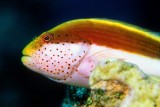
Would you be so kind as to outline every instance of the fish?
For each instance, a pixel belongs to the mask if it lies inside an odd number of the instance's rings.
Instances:
[[[89,88],[89,77],[92,72],[96,66],[99,62],[105,59],[112,60],[123,60],[134,64],[139,66],[142,71],[147,74],[160,76],[160,37],[157,35],[159,34],[131,24],[115,20],[107,19],[85,18],[87,19],[76,19],[69,21],[63,23],[41,34],[28,44],[22,51],[23,55],[21,59],[23,64],[29,69],[35,72],[39,73],[52,80],[61,83],[76,86]]]

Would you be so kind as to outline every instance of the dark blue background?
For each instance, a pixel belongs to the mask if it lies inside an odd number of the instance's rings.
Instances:
[[[81,18],[90,18],[94,17],[101,18],[107,18],[120,20],[134,24],[148,29],[156,31],[160,31],[160,8],[158,2],[154,1],[140,0],[49,0],[13,0],[11,1],[7,0],[1,1],[0,2],[0,107],[55,107],[59,107],[63,98],[65,94],[66,86],[52,81],[44,77],[29,70],[23,66],[20,59],[22,55],[21,52],[25,45],[29,43],[35,36],[37,36],[43,32],[48,30],[57,25],[61,23],[72,19]]]

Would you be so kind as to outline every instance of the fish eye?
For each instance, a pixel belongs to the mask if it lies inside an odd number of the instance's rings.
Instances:
[[[48,33],[44,35],[42,39],[44,42],[49,42],[51,40],[52,36],[53,35]]]

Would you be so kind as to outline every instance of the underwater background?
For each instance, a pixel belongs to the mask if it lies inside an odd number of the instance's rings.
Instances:
[[[32,107],[60,107],[64,97],[66,93],[65,92],[67,87],[65,85],[54,82],[45,77],[41,75],[31,71],[22,65],[21,60],[22,53],[21,52],[24,47],[36,36],[40,35],[42,32],[46,31],[63,22],[74,19],[81,18],[107,18],[119,20],[127,22],[133,24],[158,32],[160,31],[160,10],[159,3],[153,0],[152,1],[142,0],[1,0],[0,3],[0,107]]]

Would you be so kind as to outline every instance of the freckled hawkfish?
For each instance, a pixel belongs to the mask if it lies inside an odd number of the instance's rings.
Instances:
[[[136,64],[147,74],[160,75],[160,38],[154,33],[136,26],[132,25],[126,23],[113,20],[93,19],[78,19],[63,23],[48,31],[43,33],[38,37],[32,41],[24,48],[23,53],[22,61],[24,65],[30,69],[43,75],[55,81],[71,85],[84,87],[88,87],[88,80],[90,75],[92,71],[99,61],[107,58],[112,59],[119,59]]]

